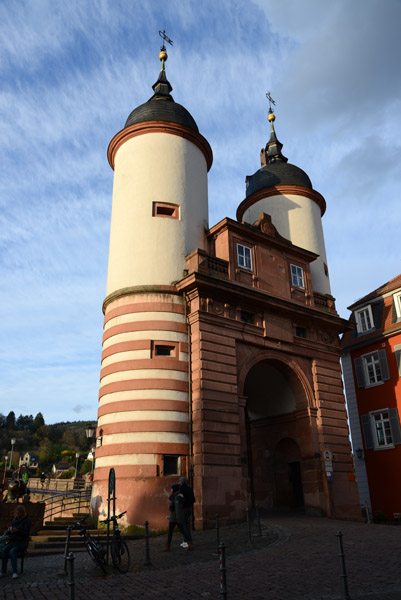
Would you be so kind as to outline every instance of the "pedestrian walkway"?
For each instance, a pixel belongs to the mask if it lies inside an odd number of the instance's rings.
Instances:
[[[262,536],[258,536],[254,525],[250,543],[246,523],[220,529],[220,536],[227,548],[226,562],[227,572],[227,600],[340,600],[344,599],[336,533],[342,530],[350,599],[355,600],[401,600],[401,526],[370,525],[303,516],[274,516],[262,520]],[[185,600],[222,599],[219,583],[219,558],[216,554],[216,532],[212,531],[194,532],[194,549],[189,552],[180,548],[180,535],[175,532],[171,552],[161,552],[166,542],[166,535],[150,539],[150,558],[153,565],[145,567],[145,549],[144,540],[129,541],[133,569],[126,576],[110,568],[106,577],[97,571],[86,552],[75,553],[75,600],[97,599]],[[68,599],[69,593],[66,577],[62,575],[63,557],[59,555],[47,557],[30,557],[25,561],[24,574],[14,581],[10,577],[0,580],[2,596],[8,600]]]

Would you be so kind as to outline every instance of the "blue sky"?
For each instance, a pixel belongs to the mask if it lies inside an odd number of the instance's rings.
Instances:
[[[400,215],[401,78],[399,69],[401,4],[398,0],[302,0],[71,0],[1,0],[0,5],[1,130],[0,193],[1,210],[0,299],[2,308],[0,413],[34,414],[41,410],[47,423],[63,420],[96,420],[103,319],[101,307],[105,296],[113,174],[106,157],[108,142],[122,128],[131,109],[149,99],[159,70],[160,28],[174,40],[166,67],[175,100],[188,109],[213,148],[214,162],[209,177],[210,226],[226,216],[232,217],[245,194],[245,177],[259,169],[259,151],[268,139],[266,91],[276,100],[276,131],[290,162],[304,169],[328,203],[323,222],[332,288],[341,316],[348,318],[346,306],[401,272],[399,243]]]

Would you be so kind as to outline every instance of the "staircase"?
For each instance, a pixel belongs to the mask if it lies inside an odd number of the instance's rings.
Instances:
[[[45,522],[43,529],[39,530],[35,535],[31,536],[31,540],[28,549],[29,556],[41,556],[59,554],[64,554],[67,531],[66,529],[68,525],[72,525],[84,518],[87,515],[79,512],[68,517],[55,517],[54,520]],[[76,552],[85,550],[83,539],[79,534],[79,530],[72,530],[70,540],[70,550]],[[91,536],[100,541],[106,543],[107,536],[105,534],[104,530],[88,529]]]

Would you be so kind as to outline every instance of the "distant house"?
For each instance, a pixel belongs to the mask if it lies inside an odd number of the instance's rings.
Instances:
[[[379,288],[365,296],[348,308],[353,312],[350,319],[354,324],[353,330],[345,333],[342,340],[342,363],[352,442],[355,458],[355,467],[361,501],[375,514],[383,514],[391,519],[401,513],[401,480],[398,476],[401,465],[401,428],[400,424],[401,406],[401,274]]]
[[[37,469],[38,467],[39,456],[38,455],[31,452],[25,452],[25,453],[19,460],[19,467],[24,466],[25,466],[30,469]]]
[[[63,462],[59,462],[61,463],[57,463],[53,464],[52,469],[52,475],[56,477],[65,471],[71,468],[70,464]]]

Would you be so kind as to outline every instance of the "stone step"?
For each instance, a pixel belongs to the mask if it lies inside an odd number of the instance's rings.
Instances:
[[[52,543],[56,542],[65,543],[66,536],[40,534],[42,535],[37,535],[31,536],[31,541],[37,543],[42,543],[47,542]],[[97,532],[90,532],[91,537],[102,542],[107,540],[107,535],[97,535]],[[71,542],[78,543],[76,542],[82,543],[83,537],[75,535],[70,537]]]

